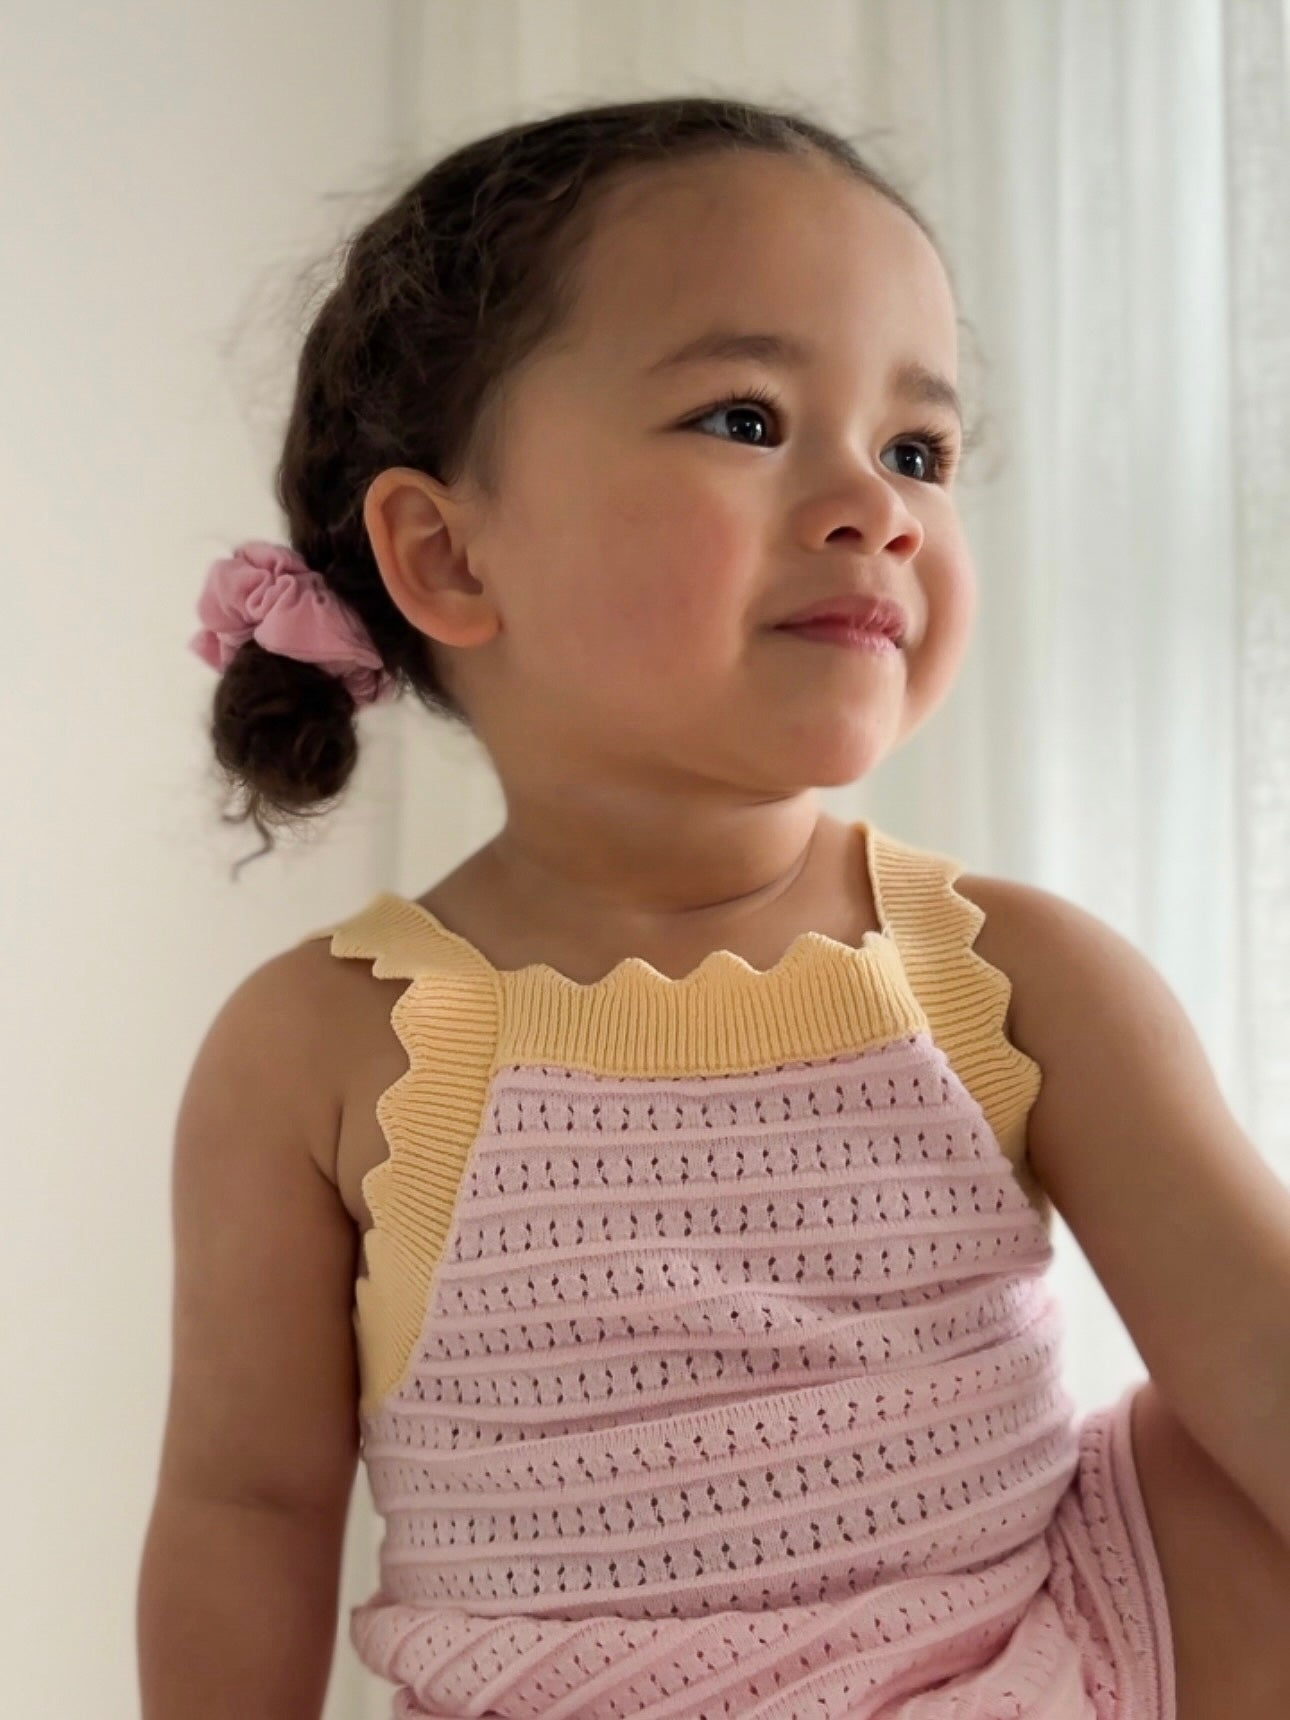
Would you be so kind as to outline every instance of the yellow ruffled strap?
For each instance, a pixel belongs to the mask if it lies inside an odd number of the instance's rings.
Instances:
[[[1004,1024],[1012,994],[1011,979],[971,948],[986,918],[984,910],[952,887],[966,867],[956,858],[908,845],[871,828],[872,874],[880,919],[897,938],[911,987],[927,1016],[934,1037],[961,1081],[979,1105],[1017,1175],[1019,1183],[1045,1222],[1051,1218],[1051,1201],[1030,1166],[1025,1149],[1026,1120],[1043,1080],[1039,1065],[1006,1038]]]
[[[361,1189],[373,1222],[362,1247],[366,1274],[356,1279],[354,1324],[359,1347],[363,1411],[370,1411],[400,1380],[420,1337],[435,1268],[441,1260],[469,1150],[478,1132],[499,1033],[499,978],[467,944],[433,925],[415,904],[384,892],[350,919],[311,936],[329,935],[334,956],[371,960],[375,977],[411,980],[392,1007],[391,1024],[409,1060],[409,1069],[380,1096],[375,1112],[391,1152],[365,1175]]]

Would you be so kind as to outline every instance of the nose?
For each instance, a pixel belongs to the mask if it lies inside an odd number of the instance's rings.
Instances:
[[[854,460],[826,486],[821,487],[804,505],[800,517],[804,535],[812,544],[851,540],[861,545],[869,554],[884,553],[893,557],[908,559],[917,553],[924,539],[924,529],[899,484],[881,471]]]

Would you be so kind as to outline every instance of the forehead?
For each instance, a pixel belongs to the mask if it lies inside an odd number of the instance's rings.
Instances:
[[[711,325],[775,328],[810,341],[836,361],[852,352],[858,360],[879,351],[921,360],[953,375],[958,335],[952,291],[935,248],[913,220],[889,200],[832,162],[741,151],[631,171],[604,189],[595,205],[591,231],[574,272],[574,307],[560,343],[565,352],[616,372],[644,370],[668,350]]]

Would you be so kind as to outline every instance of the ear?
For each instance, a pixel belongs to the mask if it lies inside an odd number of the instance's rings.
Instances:
[[[470,571],[466,552],[467,524],[465,506],[428,475],[413,468],[397,467],[383,470],[369,485],[364,500],[364,521],[378,567],[393,602],[414,626],[431,638],[450,646],[467,647],[485,644],[500,631],[501,619],[494,600]]]

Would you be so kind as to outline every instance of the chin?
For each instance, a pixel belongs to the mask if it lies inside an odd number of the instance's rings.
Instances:
[[[848,786],[872,773],[899,744],[900,735],[887,724],[873,725],[854,724],[841,728],[835,723],[818,733],[796,735],[792,749],[774,749],[785,774],[817,788]]]

